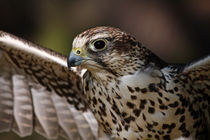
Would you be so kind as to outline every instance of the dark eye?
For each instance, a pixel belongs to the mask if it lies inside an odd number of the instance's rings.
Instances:
[[[94,42],[94,47],[99,50],[103,49],[105,47],[106,43],[102,40],[99,40]]]
[[[96,52],[99,51],[100,51],[104,50],[107,46],[107,40],[103,39],[99,39],[94,41],[90,44],[90,49],[91,49]]]

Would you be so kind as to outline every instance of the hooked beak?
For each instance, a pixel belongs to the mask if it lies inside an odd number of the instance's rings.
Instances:
[[[69,56],[67,61],[69,70],[71,67],[82,65],[81,64],[84,60],[84,58],[80,56],[75,54],[72,52],[71,52]]]

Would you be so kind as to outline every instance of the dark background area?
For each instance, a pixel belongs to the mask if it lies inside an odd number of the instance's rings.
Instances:
[[[190,62],[210,54],[210,0],[158,0],[132,0],[128,1],[122,0],[88,0],[84,1],[80,0],[0,0],[0,30],[2,30],[16,35],[41,45],[52,49],[67,55],[70,51],[73,38],[79,33],[89,28],[97,26],[112,26],[117,27],[133,35],[143,44],[167,62],[178,63],[183,63]],[[13,133],[0,134],[0,139],[17,139],[18,137]],[[41,136],[36,135],[25,139],[29,140],[36,139],[41,139]]]

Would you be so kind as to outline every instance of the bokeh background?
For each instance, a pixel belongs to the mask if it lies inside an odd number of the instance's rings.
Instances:
[[[72,40],[75,36],[86,29],[97,26],[112,26],[120,28],[136,37],[139,41],[167,62],[176,63],[187,63],[195,60],[210,54],[210,0],[138,0],[73,0],[0,0],[0,30],[2,30],[16,35],[46,47],[50,48],[66,55],[70,52]],[[18,140],[18,136],[12,132],[0,134],[0,139],[14,140]],[[36,134],[21,140],[41,140],[45,138]]]

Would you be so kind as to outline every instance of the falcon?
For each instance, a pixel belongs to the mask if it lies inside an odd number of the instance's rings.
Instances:
[[[51,50],[33,44],[10,34],[4,32],[0,32],[0,84],[0,131],[2,132],[11,130],[21,136],[27,136],[32,134],[33,130],[50,139],[55,139],[60,135],[67,138],[74,139],[97,139],[102,138],[124,140],[161,139],[167,140],[174,139],[191,140],[200,139],[207,139],[210,132],[210,55],[193,63],[187,64],[171,64],[162,60],[148,49],[142,45],[132,36],[119,29],[111,27],[97,27],[88,30],[76,36],[73,42],[72,50],[68,57],[62,55]]]

